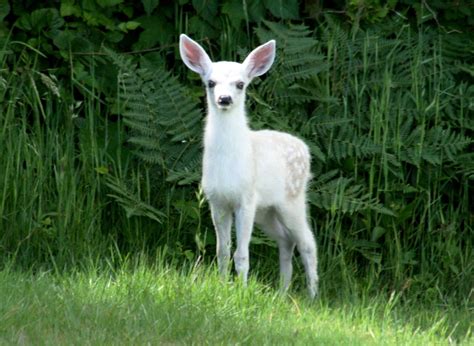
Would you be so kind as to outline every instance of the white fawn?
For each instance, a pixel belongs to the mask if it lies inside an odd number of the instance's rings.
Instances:
[[[249,245],[254,222],[258,224],[264,232],[278,243],[281,281],[281,289],[286,292],[290,284],[292,273],[292,256],[296,245],[301,256],[306,272],[308,290],[311,299],[317,295],[318,284],[316,243],[308,223],[306,212],[306,189],[310,174],[310,156],[308,148],[303,141],[289,134],[270,130],[252,131],[248,125],[245,108],[245,89],[254,77],[262,75],[270,69],[275,57],[275,41],[272,40],[252,51],[242,64],[234,62],[221,61],[213,63],[200,45],[184,34],[180,35],[180,55],[187,67],[201,76],[206,88],[208,109],[205,129],[202,186],[210,205],[213,222],[217,237],[217,255],[219,271],[222,276],[227,277],[231,245],[231,230],[233,215],[235,216],[237,247],[233,258],[236,270],[245,284],[247,280],[249,265]]]

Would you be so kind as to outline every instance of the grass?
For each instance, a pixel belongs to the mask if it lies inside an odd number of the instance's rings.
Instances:
[[[189,269],[179,270],[161,265],[125,265],[119,270],[100,270],[94,267],[79,272],[63,274],[49,272],[25,273],[8,268],[0,271],[0,343],[78,344],[176,344],[297,344],[352,345],[431,345],[448,344],[456,341],[467,344],[471,341],[469,329],[460,333],[452,319],[469,321],[468,311],[440,309],[434,306],[425,310],[411,304],[402,304],[394,297],[365,297],[351,303],[351,299],[333,301],[324,297],[314,302],[308,301],[306,297],[298,295],[283,297],[252,279],[247,289],[236,283],[223,283],[209,267],[195,266]]]

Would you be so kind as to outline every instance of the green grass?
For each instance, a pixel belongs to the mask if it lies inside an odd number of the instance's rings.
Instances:
[[[273,288],[264,286],[252,280],[246,289],[235,283],[224,283],[206,266],[195,266],[181,271],[161,265],[125,265],[119,270],[91,268],[77,273],[59,274],[48,272],[26,273],[4,268],[0,273],[0,343],[81,344],[143,344],[147,343],[246,344],[408,345],[448,344],[455,341],[468,344],[470,340],[469,328],[461,331],[458,324],[469,323],[469,311],[451,310],[434,306],[424,310],[410,303],[402,303],[393,295],[389,297],[377,296],[333,301],[324,297],[314,303],[299,295],[284,297],[278,295]]]

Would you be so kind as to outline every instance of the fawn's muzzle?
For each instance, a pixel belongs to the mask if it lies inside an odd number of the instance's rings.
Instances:
[[[231,96],[219,96],[218,101],[217,100],[218,105],[223,106],[230,106],[228,105],[232,104],[232,100]]]

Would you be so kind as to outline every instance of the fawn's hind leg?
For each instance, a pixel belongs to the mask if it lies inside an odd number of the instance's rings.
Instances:
[[[295,246],[295,242],[292,240],[284,226],[278,219],[275,211],[271,210],[259,216],[256,222],[265,233],[273,238],[277,241],[279,249],[280,279],[280,289],[282,292],[286,292],[290,285],[293,271],[292,260]]]
[[[289,232],[291,237],[295,242],[301,257],[305,269],[307,281],[308,292],[311,298],[313,298],[317,295],[318,291],[317,255],[317,248],[314,236],[309,226],[306,215],[306,208],[304,198],[299,198],[292,204],[282,206],[278,210],[279,217]]]

